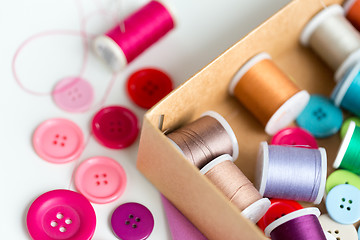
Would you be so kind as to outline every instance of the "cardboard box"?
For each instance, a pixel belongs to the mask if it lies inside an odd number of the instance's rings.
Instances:
[[[260,52],[265,51],[272,56],[274,61],[299,87],[307,90],[311,93],[323,94],[328,96],[334,87],[333,72],[316,55],[312,50],[301,46],[299,42],[300,33],[308,21],[323,8],[321,0],[295,0],[289,4],[221,55],[178,88],[145,114],[138,155],[137,167],[192,223],[210,239],[224,239],[228,240],[239,239],[253,240],[266,239],[263,233],[252,223],[242,217],[239,210],[225,198],[221,192],[204,176],[200,174],[199,170],[189,163],[158,128],[160,115],[164,115],[163,130],[173,130],[199,117],[204,111],[213,110],[221,114],[229,123],[233,129],[238,140],[240,153],[235,163],[245,174],[250,180],[254,181],[256,158],[260,142],[271,138],[264,131],[264,127],[233,97],[228,94],[228,86],[232,77],[243,64],[250,58]],[[332,165],[335,158],[340,141],[339,136],[335,135],[329,138],[318,140],[319,145],[326,148],[328,156],[328,173],[333,170]],[[327,6],[336,3],[341,4],[342,0],[322,0]],[[322,213],[325,206],[320,206]]]

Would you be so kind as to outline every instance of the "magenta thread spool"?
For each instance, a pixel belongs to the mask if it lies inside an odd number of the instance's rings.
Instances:
[[[305,208],[290,213],[276,220],[266,227],[265,231],[265,235],[273,240],[325,240],[327,239],[318,219],[320,215],[319,209],[315,208]]]
[[[315,205],[320,203],[324,194],[327,170],[327,160],[325,148],[314,149],[289,146],[269,145],[265,142],[260,143],[257,166],[256,185],[261,195],[266,197],[273,198],[288,199],[298,201],[313,202]]]
[[[126,18],[123,22],[118,24],[113,28],[109,30],[106,34],[96,37],[93,43],[94,50],[111,68],[115,72],[122,69],[148,48],[160,39],[171,30],[175,27],[175,20],[168,6],[163,3],[165,2],[153,0]]]

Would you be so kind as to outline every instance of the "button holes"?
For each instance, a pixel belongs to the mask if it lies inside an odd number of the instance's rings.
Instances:
[[[133,223],[132,228],[137,228],[137,226],[138,225],[134,224]]]
[[[339,233],[339,230],[336,230],[334,231],[336,235],[337,234]]]
[[[131,213],[129,216],[130,219],[134,218],[134,217]]]
[[[331,234],[331,231],[329,229],[328,232],[329,233]]]
[[[340,205],[340,208],[344,208],[344,205]]]
[[[61,145],[63,148],[65,145],[65,143],[62,142]]]
[[[66,228],[62,226],[62,227],[59,228],[59,231],[63,233],[67,231],[67,229]]]
[[[154,92],[151,90],[148,92],[150,96],[152,96]]]
[[[55,227],[59,224],[55,221],[51,221],[50,225],[53,227]]]
[[[350,205],[351,204],[354,202],[351,200],[348,201]]]
[[[108,174],[104,173],[101,175],[105,178],[108,176],[106,175]]]
[[[281,216],[285,216],[287,214],[282,213],[284,214],[281,214]]]
[[[148,91],[148,89],[145,85],[143,88],[142,86],[142,90],[146,92]]]
[[[126,225],[129,225],[130,223],[129,219],[128,221],[127,219],[125,222]]]
[[[136,222],[140,222],[140,218],[138,216],[135,220]]]
[[[153,89],[156,90],[158,90],[160,88],[156,85],[154,85]]]
[[[57,141],[53,141],[53,144],[56,145],[57,143]]]
[[[97,174],[96,173],[95,178],[99,178],[99,175]]]
[[[58,138],[61,136],[58,134],[57,133],[55,137]]]
[[[66,218],[65,223],[69,225],[70,223],[71,225],[72,221],[71,219],[67,219]]]
[[[65,136],[63,136],[63,140],[67,140],[67,137]]]
[[[97,180],[96,185],[99,186],[100,184],[99,180],[98,182]]]
[[[117,122],[118,126],[122,126],[122,122],[120,121]]]
[[[112,122],[108,123],[112,126],[114,125],[114,122],[110,121]]]
[[[105,180],[104,183],[106,186],[108,183],[108,181]]]
[[[346,180],[345,184],[349,184],[348,180],[347,182]]]
[[[341,238],[339,237],[336,238],[337,240],[341,240]]]
[[[116,129],[112,128],[111,127],[110,132],[114,132],[115,130]]]
[[[120,128],[118,128],[118,132],[122,132],[122,129]]]
[[[59,219],[61,219],[65,216],[61,213],[59,213],[55,216]]]
[[[344,203],[346,199],[344,198],[341,199]]]
[[[347,207],[347,210],[350,211],[352,209],[349,207]]]

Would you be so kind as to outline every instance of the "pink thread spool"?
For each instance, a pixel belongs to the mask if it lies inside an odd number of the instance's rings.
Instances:
[[[118,24],[104,35],[96,37],[93,43],[94,50],[111,68],[115,72],[122,69],[144,51],[160,39],[175,26],[175,21],[168,7],[162,2],[155,0],[153,0],[126,18],[123,22]]]

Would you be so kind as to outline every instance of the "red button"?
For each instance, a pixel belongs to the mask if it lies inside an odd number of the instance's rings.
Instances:
[[[143,108],[148,109],[150,108],[163,98],[169,93],[173,90],[173,84],[170,78],[165,73],[155,69],[148,68],[140,70],[132,74],[129,78],[127,84],[127,90],[130,97],[134,103]]]
[[[271,142],[272,145],[287,145],[308,148],[312,148],[317,149],[318,147],[316,140],[310,133],[303,129],[298,127],[290,127],[281,130],[272,137]]]
[[[139,129],[139,125],[138,120],[135,114],[130,110],[124,107],[118,106],[110,106],[102,109],[95,115],[92,121],[92,129],[95,138],[98,142],[106,147],[114,149],[120,149],[125,148],[131,145],[136,139],[138,135]]]
[[[264,230],[266,227],[274,221],[283,216],[294,211],[304,208],[297,202],[292,200],[278,199],[271,199],[271,205],[270,207],[266,213],[257,223],[260,229]]]

